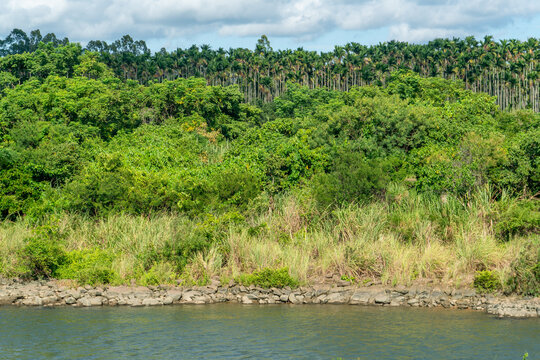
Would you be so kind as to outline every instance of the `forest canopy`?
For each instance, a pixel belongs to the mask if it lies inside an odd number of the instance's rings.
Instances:
[[[59,39],[52,33],[42,36],[40,30],[34,30],[28,35],[20,29],[14,29],[4,40],[0,40],[0,56],[4,56],[0,65],[0,71],[8,72],[20,82],[32,76],[43,78],[53,73],[70,76],[81,52],[94,52],[99,61],[107,65],[118,78],[135,80],[142,84],[152,81],[174,80],[178,78],[204,77],[209,85],[238,85],[247,102],[263,101],[268,102],[284,93],[290,81],[310,88],[325,87],[330,89],[347,91],[355,86],[372,85],[386,86],[394,70],[410,70],[424,77],[440,77],[453,80],[462,80],[466,89],[489,94],[496,97],[497,104],[503,109],[531,108],[536,112],[540,111],[540,91],[538,78],[540,70],[540,38],[529,38],[526,42],[513,39],[495,41],[491,35],[478,40],[471,36],[461,39],[436,39],[425,44],[411,44],[404,42],[392,41],[371,46],[351,43],[335,47],[333,51],[323,52],[310,51],[299,48],[295,50],[273,50],[268,38],[263,35],[252,50],[243,48],[213,49],[207,45],[194,45],[185,49],[179,48],[169,51],[164,48],[153,54],[143,40],[135,40],[128,35],[110,43],[99,40],[91,40],[84,49],[79,44],[70,43],[67,38]]]

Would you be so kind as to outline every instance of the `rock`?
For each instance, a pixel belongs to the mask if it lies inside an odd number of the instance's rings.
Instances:
[[[54,295],[50,296],[49,296],[42,298],[42,305],[50,305],[56,303],[59,299]]]
[[[0,306],[3,305],[11,305],[17,298],[17,296],[4,294],[5,295],[0,295]]]
[[[126,301],[128,305],[132,306],[133,307],[143,306],[142,301],[141,299],[137,298],[128,298]]]
[[[91,298],[83,297],[79,299],[78,299],[77,303],[78,305],[87,307],[91,306],[90,299]]]
[[[161,303],[158,299],[152,298],[147,298],[142,300],[142,305],[147,306],[154,306],[161,305]]]
[[[177,290],[167,291],[167,295],[172,298],[173,302],[177,302],[181,300],[182,296],[182,291]]]
[[[197,305],[201,305],[206,304],[211,302],[211,298],[207,295],[200,295],[202,296],[197,296],[192,299],[192,303]]]
[[[469,302],[465,300],[461,299],[463,300],[460,300],[456,301],[456,305],[458,309],[467,309],[469,306]]]
[[[465,297],[472,297],[476,296],[476,291],[473,289],[467,289],[462,291],[462,296]]]
[[[374,302],[377,304],[389,304],[391,301],[390,296],[385,292],[381,292],[377,294],[376,294],[374,298]]]
[[[251,300],[247,295],[244,295],[241,299],[241,303],[244,304],[252,304],[253,302],[252,298]]]
[[[163,300],[163,305],[169,305],[173,303],[174,301],[173,297],[169,296],[166,296]]]
[[[370,292],[366,291],[357,291],[352,295],[350,299],[349,304],[353,305],[362,304],[368,304],[371,296],[372,295]]]
[[[407,294],[410,291],[403,285],[399,285],[393,290],[403,295]]]
[[[93,297],[100,296],[102,295],[102,291],[99,289],[90,289],[92,290],[88,290],[88,295]]]
[[[77,301],[74,297],[70,296],[69,296],[65,298],[64,301],[66,305],[71,305],[76,303]]]
[[[394,298],[391,299],[390,306],[397,307],[395,306],[400,306],[404,303],[405,297],[401,296]]]
[[[282,294],[281,290],[277,288],[271,288],[271,291],[274,295],[281,296]]]
[[[287,302],[289,297],[289,296],[284,294],[280,296],[279,299],[282,302]]]
[[[259,298],[259,297],[251,293],[247,293],[249,294],[245,294],[247,295],[245,296],[251,300],[258,300]]]
[[[70,296],[77,300],[77,299],[81,298],[81,294],[80,291],[73,289],[71,289],[67,291],[68,296]]]
[[[344,293],[330,293],[326,298],[326,303],[331,304],[343,304],[347,303],[349,299],[348,298]]]
[[[41,306],[42,304],[42,300],[41,298],[37,296],[32,296],[34,297],[31,297],[23,299],[22,304],[28,306]]]
[[[182,300],[185,302],[194,302],[193,298],[198,297],[200,297],[202,294],[200,292],[196,291],[188,291],[184,293],[182,293]]]
[[[290,295],[289,293],[288,301],[293,304],[301,304],[303,299],[303,295],[301,299],[298,298],[302,295],[292,293]]]
[[[77,301],[78,304],[85,307],[97,306],[101,306],[103,304],[103,300],[102,297],[83,297]]]

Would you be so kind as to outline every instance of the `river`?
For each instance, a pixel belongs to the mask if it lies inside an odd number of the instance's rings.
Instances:
[[[513,359],[520,360],[525,352],[529,352],[529,359],[540,359],[540,319],[498,319],[479,312],[454,310],[322,305],[282,305],[248,306],[236,304],[197,305],[138,308],[50,308],[0,307],[0,359],[269,359]]]

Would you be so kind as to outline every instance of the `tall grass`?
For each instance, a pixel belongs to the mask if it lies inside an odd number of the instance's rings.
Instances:
[[[228,279],[265,268],[288,268],[292,276],[304,283],[317,282],[327,275],[349,276],[358,279],[376,279],[388,284],[409,284],[418,280],[433,280],[455,285],[470,284],[476,271],[487,269],[496,272],[502,280],[510,274],[510,265],[515,261],[526,244],[538,240],[538,234],[532,233],[503,242],[495,237],[491,214],[494,210],[492,191],[488,188],[479,191],[466,201],[450,196],[439,196],[419,194],[400,186],[390,186],[385,200],[367,204],[352,204],[332,210],[320,210],[304,198],[291,195],[276,200],[268,210],[252,216],[241,222],[219,224],[219,219],[210,224],[203,219],[193,219],[173,214],[158,214],[151,216],[114,215],[99,219],[73,214],[55,215],[52,220],[62,236],[60,240],[67,251],[99,248],[116,255],[112,265],[119,282],[166,282],[174,277],[186,283],[204,283],[213,277]],[[20,251],[36,225],[25,219],[0,224],[0,271],[5,276],[17,276],[21,268]],[[164,256],[173,243],[201,237],[202,233],[209,245],[200,251],[190,254],[186,264],[180,267],[173,258]]]

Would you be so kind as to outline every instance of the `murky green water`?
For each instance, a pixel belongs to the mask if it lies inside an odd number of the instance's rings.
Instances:
[[[340,357],[346,359],[520,359],[525,352],[529,352],[529,359],[540,359],[540,320],[497,319],[478,312],[445,310],[340,306],[245,306],[234,304],[145,308],[24,308],[6,307],[0,308],[0,359],[198,359],[202,358],[223,359],[330,359]]]

